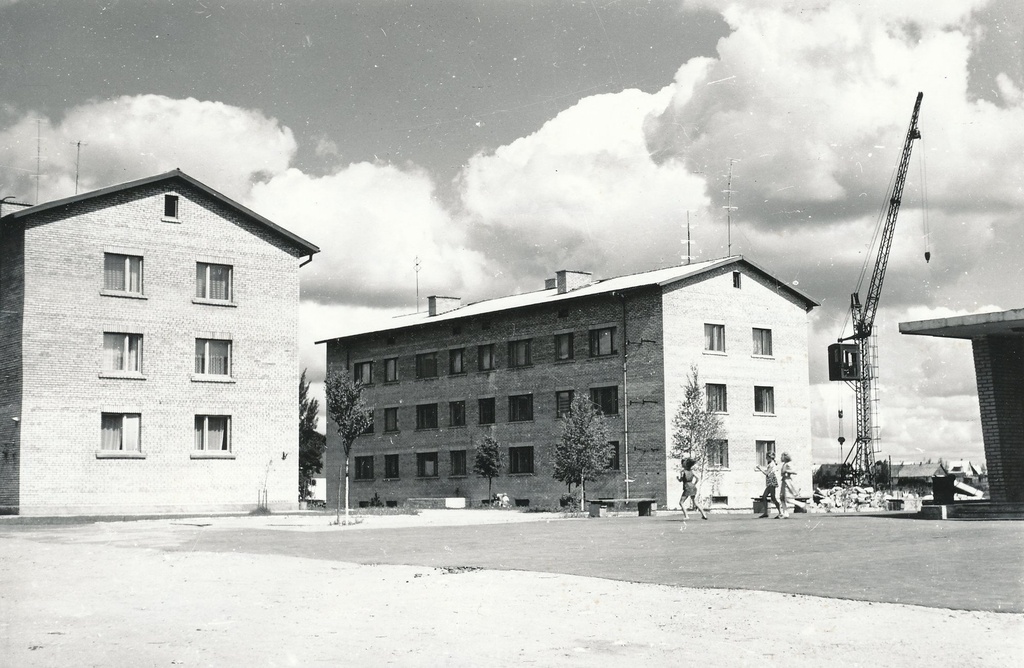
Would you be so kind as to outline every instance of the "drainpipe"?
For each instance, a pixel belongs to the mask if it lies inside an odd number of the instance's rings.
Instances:
[[[623,391],[623,446],[625,477],[625,498],[630,499],[629,452],[629,438],[628,417],[629,409],[627,365],[628,359],[628,340],[626,328],[627,323],[626,308],[626,296],[619,292],[612,293],[621,300],[622,316],[622,369]]]
[[[307,259],[300,263],[299,268],[300,268],[311,262],[313,258],[313,254],[310,254]]]

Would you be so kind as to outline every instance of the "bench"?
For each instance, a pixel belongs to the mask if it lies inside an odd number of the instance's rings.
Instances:
[[[788,504],[792,504],[794,513],[807,513],[807,505],[810,499],[809,497],[799,496],[797,497],[792,497],[788,499]],[[753,513],[760,516],[769,512],[768,501],[762,497],[752,497],[752,505]]]
[[[653,498],[602,498],[602,499],[590,499],[590,517],[601,517],[606,516],[609,509],[614,510],[621,506],[627,508],[633,505],[637,506],[638,516],[651,516],[656,514],[657,508],[657,499]]]

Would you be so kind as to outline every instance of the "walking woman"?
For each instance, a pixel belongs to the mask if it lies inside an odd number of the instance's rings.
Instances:
[[[694,508],[699,511],[704,520],[708,519],[707,514],[699,504],[696,497],[697,493],[697,484],[700,478],[692,469],[696,462],[693,458],[685,458],[681,461],[683,469],[677,477],[679,481],[683,482],[683,490],[680,499],[680,504],[683,514],[684,521],[689,519],[686,507],[686,500],[689,499],[692,503]]]
[[[763,518],[769,517],[768,506],[768,500],[773,503],[778,513],[776,519],[784,517],[783,511],[776,494],[779,482],[774,453],[770,452],[766,454],[766,468],[756,467],[756,469],[764,474],[766,478],[766,486],[762,496],[765,503],[765,511],[758,517]]]
[[[787,510],[787,499],[796,503],[795,497],[797,495],[792,478],[794,474],[791,464],[791,456],[786,452],[782,452],[781,457],[782,465],[780,471],[780,481],[781,487],[780,492],[781,508],[781,514],[782,518],[789,518],[789,513]]]

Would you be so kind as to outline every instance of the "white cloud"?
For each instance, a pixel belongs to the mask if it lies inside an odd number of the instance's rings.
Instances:
[[[303,272],[303,299],[327,303],[351,303],[384,307],[405,306],[409,312],[415,310],[417,277],[414,261],[419,258],[421,268],[418,277],[422,300],[432,294],[463,296],[483,282],[485,255],[467,247],[464,232],[434,197],[434,185],[426,174],[416,169],[402,170],[390,165],[357,163],[328,176],[314,177],[292,169],[253,187],[247,203],[267,217],[317,244],[323,250]]]
[[[297,149],[292,131],[257,111],[238,108],[218,102],[168,98],[160,95],[121,96],[109,101],[94,102],[72,108],[60,120],[46,119],[37,124],[37,114],[29,113],[0,133],[0,150],[4,150],[8,160],[31,168],[35,167],[37,129],[41,135],[42,157],[40,188],[41,202],[75,194],[76,143],[82,141],[78,190],[82,192],[179,168],[232,198],[239,198],[247,192],[253,179],[282,173],[288,166]],[[34,178],[22,171],[15,183],[26,198],[34,199]]]
[[[686,210],[706,206],[703,179],[672,160],[657,165],[650,157],[643,140],[642,121],[650,112],[664,108],[669,93],[648,94],[635,89],[587,98],[557,115],[534,134],[517,140],[490,153],[473,155],[461,176],[462,200],[467,215],[477,226],[477,241],[502,248],[499,252],[508,265],[530,275],[526,288],[559,268],[620,270],[679,263]]]

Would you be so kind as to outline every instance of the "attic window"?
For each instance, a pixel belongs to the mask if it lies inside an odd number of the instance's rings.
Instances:
[[[164,218],[169,219],[178,219],[178,212],[179,198],[177,195],[167,194],[164,197]]]
[[[733,287],[738,289],[741,288],[741,282],[742,274],[738,271],[733,271]]]

